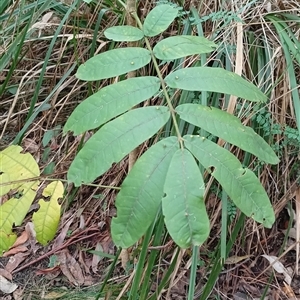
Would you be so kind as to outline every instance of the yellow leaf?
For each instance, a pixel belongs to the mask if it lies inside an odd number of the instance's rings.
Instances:
[[[244,256],[232,256],[227,258],[225,262],[225,264],[235,264],[239,263],[239,262],[244,260],[252,256],[253,255],[246,255]]]
[[[17,237],[11,230],[14,225],[19,226],[25,217],[34,199],[39,182],[38,180],[32,180],[40,175],[39,167],[32,156],[29,153],[25,154],[21,154],[22,148],[19,146],[11,146],[0,152],[0,197],[11,191],[14,195],[2,205],[0,207],[0,237],[2,242],[0,244],[0,254],[8,249],[15,241]]]
[[[13,145],[0,152],[0,196],[5,194],[12,190],[18,189],[19,190],[28,184],[33,184],[28,180],[37,177],[40,175],[39,167],[34,159],[29,153],[21,154],[22,148],[18,146]],[[17,182],[17,181],[25,180],[22,182]]]
[[[21,154],[22,148],[19,146],[11,146],[0,152],[0,196],[8,194],[9,198],[4,204],[0,205],[0,255],[11,247],[17,238],[16,234],[12,230],[13,226],[17,226],[21,225],[32,203],[36,196],[36,192],[40,182],[38,179],[40,175],[39,168],[35,160],[29,153]],[[47,198],[49,197],[49,201],[39,200],[40,209],[37,213],[33,215],[37,232],[37,240],[44,244],[54,237],[58,226],[60,215],[60,206],[56,200],[62,196],[64,191],[63,184],[59,181],[55,181],[48,185],[43,192],[43,196]]]
[[[35,228],[37,240],[42,244],[45,245],[51,240],[52,240],[56,233],[60,218],[60,210],[61,206],[59,204],[57,200],[63,196],[64,188],[62,182],[58,181],[55,181],[51,183],[44,189],[43,194],[44,197],[48,197],[51,198],[47,201],[40,199],[39,201],[40,209],[35,213],[34,213],[32,218]]]

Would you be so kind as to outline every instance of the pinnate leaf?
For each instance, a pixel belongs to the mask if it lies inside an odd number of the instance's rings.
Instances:
[[[151,58],[150,52],[146,49],[141,48],[137,47],[129,47],[125,48],[120,48],[107,51],[97,55],[93,57],[88,60],[77,69],[76,77],[82,80],[88,81],[92,81],[104,79],[113,77],[121,75],[131,71],[136,70],[146,65],[150,62]]]
[[[192,245],[200,245],[209,237],[209,220],[207,214],[203,197],[204,193],[204,183],[198,166],[194,158],[188,150],[184,149],[179,149],[174,155],[170,164],[165,182],[164,188],[165,196],[162,201],[162,207],[166,225],[169,232],[176,244],[183,248],[189,247]]]
[[[195,54],[207,53],[211,52],[215,49],[217,45],[211,41],[203,37],[199,36],[181,35],[183,36],[177,36],[171,37],[164,39],[157,43],[153,50],[154,54],[158,59],[165,60],[172,60]]]
[[[266,227],[271,228],[275,220],[275,215],[268,197],[260,182],[253,172],[247,168],[243,168],[238,159],[232,154],[230,152],[205,138],[197,136],[184,136],[184,144],[206,169],[214,167],[212,174],[220,183],[226,192],[238,208],[246,215],[261,223]]]
[[[143,25],[143,29],[145,36],[153,37],[165,31],[175,19],[178,13],[178,9],[172,6],[167,4],[162,4],[164,5],[159,5],[152,9],[146,17],[146,18]]]
[[[159,91],[160,85],[160,81],[157,77],[150,76],[131,78],[103,88],[99,91],[88,98],[77,106],[67,121],[64,128],[64,132],[73,131],[75,135],[83,133],[85,131],[96,128],[129,109],[154,95]]]
[[[40,198],[39,203],[40,207],[38,211],[34,213],[32,218],[35,227],[36,235],[37,240],[43,245],[46,245],[49,241],[53,239],[57,231],[58,226],[60,218],[60,206],[57,200],[62,197],[64,192],[64,188],[62,182],[58,181],[53,181],[44,189],[43,194],[44,197],[48,197],[50,198],[46,201]]]
[[[220,68],[200,67],[194,67],[190,68],[186,68],[178,70],[168,75],[165,80],[169,87],[193,91],[206,91],[223,93],[237,96],[249,100],[259,102],[265,102],[267,98],[256,86],[236,74]]]
[[[136,41],[141,40],[144,36],[143,32],[139,29],[135,27],[127,25],[123,25],[125,26],[114,26],[107,29],[104,32],[105,37],[114,41]]]
[[[239,147],[243,150],[251,153],[255,155],[261,160],[271,164],[276,164],[280,161],[272,149],[263,138],[258,135],[252,128],[242,125],[240,119],[224,111],[213,107],[209,107],[198,104],[182,104],[177,107],[176,111],[180,116],[181,119],[200,127],[216,136],[220,137],[226,141]]]
[[[145,152],[137,161],[123,183],[120,191],[116,199],[117,217],[112,220],[111,228],[113,240],[116,245],[123,248],[127,248],[133,245],[146,231],[155,218],[163,196],[163,188],[168,168],[173,155],[179,147],[177,137],[169,137],[157,143]]]
[[[117,163],[140,144],[155,134],[169,119],[170,113],[167,107],[160,107],[153,106],[149,107],[145,107],[132,110],[122,115],[101,127],[99,131],[91,137],[77,155],[70,167],[68,173],[68,180],[72,182],[77,186],[83,183],[90,183],[109,169],[113,163]]]

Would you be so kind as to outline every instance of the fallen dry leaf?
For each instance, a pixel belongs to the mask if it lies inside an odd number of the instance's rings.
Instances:
[[[35,275],[45,275],[49,273],[52,273],[61,269],[60,268],[57,264],[57,266],[50,268],[37,270],[35,273],[37,274]]]
[[[225,264],[235,264],[239,263],[239,262],[244,260],[252,256],[253,255],[246,255],[244,256],[232,256],[227,258],[225,262]]]
[[[67,250],[65,250],[57,254],[60,268],[63,274],[67,277],[70,282],[76,286],[85,284],[84,283],[84,278],[83,273],[78,263],[70,254]]]
[[[12,281],[12,274],[6,270],[1,268],[0,271],[0,276],[2,276],[6,278],[7,279]]]
[[[97,273],[98,271],[98,263],[104,258],[99,255],[93,254],[92,263],[92,269],[94,273]],[[96,244],[95,251],[99,251],[103,252],[103,250],[102,246],[100,242],[99,242]]]
[[[11,273],[26,259],[29,255],[29,253],[28,252],[24,253],[21,253],[21,252],[11,257],[10,258],[6,266],[5,265],[5,270]]]
[[[24,298],[24,290],[23,288],[20,288],[16,289],[13,293],[14,300],[23,300]],[[28,298],[29,297],[25,298],[28,299]]]
[[[58,299],[62,297],[68,293],[66,292],[51,292],[47,294],[43,297],[41,298],[44,299]]]
[[[25,226],[25,231],[27,232],[31,249],[31,251],[35,254],[40,247],[41,246],[37,245],[36,234],[33,223],[32,222],[28,222]]]
[[[9,294],[14,292],[18,287],[16,284],[9,281],[7,279],[0,275],[0,290],[5,294]]]
[[[90,270],[92,263],[92,259],[86,257],[86,253],[84,251],[80,251],[79,253],[79,257],[78,260],[81,265],[82,267],[83,265],[86,274],[90,274]]]
[[[289,299],[296,298],[296,295],[295,295],[293,290],[291,286],[287,285],[284,281],[283,284],[284,282],[284,288],[283,286],[282,290]]]
[[[119,257],[121,260],[121,264],[123,269],[126,270],[127,268],[127,264],[129,261],[129,254],[128,249],[122,249]]]
[[[287,284],[290,285],[292,280],[291,276],[288,272],[287,270],[279,260],[278,262],[278,257],[274,256],[265,255],[261,255],[264,257],[269,261],[273,268],[275,270],[279,273],[282,273],[284,275],[285,279],[284,279]]]
[[[17,247],[24,244],[28,239],[28,232],[27,234],[26,230],[22,232],[22,233],[17,239],[11,248]]]
[[[39,147],[36,142],[35,140],[28,138],[24,138],[23,141],[23,145],[24,151],[29,152],[32,154],[34,154],[39,151]]]
[[[12,248],[3,254],[3,257],[10,257],[8,256],[14,255],[21,252],[25,252],[29,250],[28,249],[26,246],[21,245],[13,248]]]
[[[65,238],[68,232],[69,228],[72,223],[74,218],[71,218],[62,228],[60,233],[55,240],[53,244],[53,249],[56,249],[63,245]]]

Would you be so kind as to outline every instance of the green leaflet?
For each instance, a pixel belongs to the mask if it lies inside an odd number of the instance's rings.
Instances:
[[[177,150],[172,159],[167,175],[164,188],[165,196],[162,201],[162,207],[166,225],[169,232],[176,244],[183,248],[189,247],[192,245],[200,245],[209,237],[209,222],[203,198],[204,190],[204,183],[198,166],[195,160],[189,151],[184,149]]]
[[[99,131],[91,137],[77,155],[70,167],[68,173],[68,180],[78,186],[84,183],[90,183],[109,169],[113,163],[117,163],[140,144],[155,134],[169,119],[170,113],[168,107],[160,107],[152,106],[150,107],[145,107],[132,110],[122,115],[101,127]]]
[[[157,143],[144,153],[137,161],[121,186],[121,190],[117,196],[116,201],[117,213],[117,217],[112,220],[111,228],[113,240],[116,245],[123,248],[127,248],[133,245],[146,231],[155,218],[163,195],[163,189],[166,175],[172,157],[179,146],[177,137],[169,137]]]
[[[165,78],[165,82],[172,88],[175,88],[192,91],[205,91],[218,92],[237,96],[249,100],[259,102],[265,102],[267,98],[256,86],[234,73],[225,70],[221,68],[199,67],[193,67],[178,70],[172,73]]]
[[[205,168],[214,167],[212,174],[220,183],[226,192],[238,208],[246,215],[261,223],[267,228],[271,228],[275,220],[275,215],[268,197],[264,189],[258,179],[252,171],[243,167],[237,158],[227,150],[204,138],[197,136],[184,136],[184,143],[186,148],[190,150],[193,154]]]
[[[183,36],[177,36],[171,37],[164,39],[157,43],[153,50],[154,55],[159,59],[164,60],[172,60],[195,54],[208,53],[213,51],[217,46],[216,44],[203,37],[199,36],[181,35]]]
[[[159,5],[150,11],[145,20],[143,26],[144,35],[150,37],[156,36],[166,30],[174,20],[176,17],[178,13],[178,9],[171,6],[167,4],[162,4],[164,5]]]
[[[160,85],[160,81],[157,77],[149,76],[132,78],[102,88],[101,90],[87,98],[86,100],[79,104],[68,119],[64,127],[64,132],[73,131],[75,135],[81,134],[85,131],[96,128],[113,118],[154,95],[159,91]]]
[[[114,26],[107,29],[104,32],[105,37],[114,41],[136,41],[141,40],[144,36],[143,32],[139,29],[135,27],[127,25],[122,25],[124,26]]]
[[[260,159],[271,164],[276,164],[280,161],[274,152],[264,139],[254,132],[252,128],[244,126],[238,118],[222,110],[211,107],[203,106],[199,104],[182,104],[177,107],[176,111],[180,116],[180,118],[195,125],[200,127],[216,136],[220,137],[226,141],[239,147],[243,150],[251,153],[255,155]]]
[[[82,80],[88,81],[92,81],[104,79],[113,77],[121,75],[131,71],[136,70],[146,65],[150,62],[151,58],[150,52],[146,49],[141,48],[137,47],[129,47],[125,48],[120,48],[107,51],[97,55],[88,60],[77,69],[76,77]]]

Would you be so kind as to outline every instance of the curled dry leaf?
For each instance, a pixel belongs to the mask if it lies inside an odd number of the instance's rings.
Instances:
[[[25,230],[27,233],[29,238],[29,242],[31,247],[32,254],[33,253],[35,254],[39,248],[38,244],[37,246],[36,234],[33,223],[32,222],[28,222],[25,226]]]
[[[102,257],[99,255],[93,254],[92,263],[92,269],[94,273],[97,273],[98,271],[98,264],[103,257]],[[103,252],[103,248],[100,242],[98,242],[95,248],[95,251],[99,251]]]
[[[65,239],[67,235],[69,228],[72,223],[74,218],[71,218],[63,227],[61,230],[60,234],[58,235],[53,244],[53,249],[56,249],[63,245]]]
[[[22,252],[24,252],[28,251],[28,248],[25,246],[22,245],[15,247],[11,249],[3,254],[3,257],[8,257],[15,254]]]
[[[287,284],[290,285],[292,280],[291,276],[288,272],[288,271],[278,259],[278,257],[274,256],[265,255],[261,255],[269,261],[273,268],[273,269],[279,273],[283,274],[285,279],[284,279]]]
[[[28,232],[27,234],[26,230],[22,232],[21,236],[18,237],[16,241],[13,245],[12,248],[17,247],[24,244],[28,239]]]

